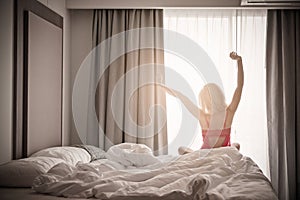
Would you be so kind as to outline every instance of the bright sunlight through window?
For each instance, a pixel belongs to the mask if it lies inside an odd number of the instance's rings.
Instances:
[[[242,56],[244,67],[244,87],[241,101],[233,121],[231,135],[231,142],[238,142],[241,146],[240,150],[244,155],[252,158],[264,172],[266,176],[269,176],[268,162],[267,129],[266,119],[265,60],[266,26],[266,10],[209,10],[197,9],[189,10],[185,9],[181,10],[170,10],[166,9],[164,19],[164,28],[181,33],[198,43],[207,53],[214,63],[219,73],[222,80],[227,103],[230,102],[237,84],[237,64],[229,58],[229,52],[235,51]],[[182,112],[185,108],[177,98],[167,95],[168,139],[170,144],[181,130],[185,134],[193,134],[190,142],[189,147],[195,150],[200,148],[202,144],[201,128],[198,123],[196,134],[187,132],[179,127],[182,120]],[[197,98],[199,92],[205,84],[204,80],[195,73],[193,68],[189,63],[175,55],[165,52],[165,64],[174,70],[187,80]],[[170,154],[177,155],[177,148],[169,149]],[[171,75],[166,72],[166,83]]]

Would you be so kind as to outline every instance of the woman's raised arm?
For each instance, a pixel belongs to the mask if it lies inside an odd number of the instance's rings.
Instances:
[[[193,116],[199,120],[200,120],[200,116],[203,116],[204,112],[196,105],[187,97],[180,92],[172,89],[166,88],[165,87],[166,92],[167,92],[171,95],[176,97],[180,99],[181,101]]]
[[[241,56],[237,55],[237,53],[233,52],[231,52],[230,55],[231,59],[236,60],[237,60],[238,68],[237,86],[237,88],[236,88],[231,102],[228,107],[228,110],[234,113],[236,111],[240,101],[242,93],[242,91],[244,83],[244,76],[243,65]]]

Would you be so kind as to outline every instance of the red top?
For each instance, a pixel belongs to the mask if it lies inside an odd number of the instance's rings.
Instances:
[[[225,128],[227,129],[217,130],[202,130],[203,144],[201,148],[202,149],[214,148],[213,147],[213,146],[211,147],[209,143],[209,137],[215,137],[213,138],[219,137],[224,138],[224,140],[222,144],[222,147],[229,146],[231,145],[230,138],[230,136],[231,128]]]
[[[209,141],[209,137],[213,137],[214,138],[219,137],[224,138],[224,140],[221,146],[223,147],[228,146],[232,145],[231,144],[230,140],[230,136],[231,128],[224,128],[220,130],[206,130],[202,129],[203,144],[201,148],[202,149],[207,149],[212,148],[215,146],[210,146]],[[224,127],[226,122],[227,116],[227,112],[226,114],[226,119],[225,119],[223,127]],[[216,142],[217,142],[219,138],[217,138]]]

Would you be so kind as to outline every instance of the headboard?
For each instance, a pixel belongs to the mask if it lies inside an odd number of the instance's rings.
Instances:
[[[63,18],[52,10],[35,0],[15,0],[14,50],[14,93],[13,112],[13,158],[16,159],[26,157],[35,152],[41,149],[53,146],[60,146],[62,142],[62,95],[63,37]]]

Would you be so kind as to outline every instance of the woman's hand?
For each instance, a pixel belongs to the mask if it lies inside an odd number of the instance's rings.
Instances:
[[[240,56],[235,52],[231,52],[230,54],[230,58],[234,60],[238,60],[237,61],[242,59],[241,56]]]

